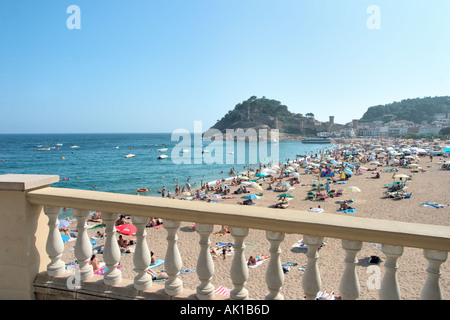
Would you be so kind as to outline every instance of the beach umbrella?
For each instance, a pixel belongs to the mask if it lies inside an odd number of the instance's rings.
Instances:
[[[215,194],[214,194],[210,196],[212,197],[210,198],[221,199],[221,195]]]
[[[254,194],[250,194],[246,196],[245,195],[245,199],[250,199],[254,200],[256,199],[260,199],[260,197]]]
[[[278,198],[294,198],[294,196],[292,194],[288,193],[284,193],[279,195],[278,194]]]
[[[289,188],[293,186],[288,183],[284,182],[285,183],[282,183],[278,186],[282,186],[287,187]]]
[[[347,187],[346,190],[352,192],[361,192],[361,191],[358,187],[354,186],[349,186],[351,187]]]
[[[252,187],[259,190],[263,190],[263,189],[259,184],[255,183],[254,183],[250,186]]]
[[[378,165],[381,163],[377,161],[371,161],[370,163],[373,164]]]
[[[349,175],[353,175],[353,172],[350,170],[346,168],[345,170],[344,168],[344,172]]]
[[[292,175],[297,178],[301,177],[300,176],[298,172],[293,172]]]
[[[395,177],[393,178],[408,178],[409,176],[405,174],[398,174],[393,176]]]
[[[124,235],[135,235],[136,233],[136,228],[134,225],[128,224],[122,224],[124,225],[119,225],[115,227],[117,232],[118,232]]]
[[[284,170],[284,173],[291,173],[291,170]]]
[[[258,173],[254,176],[259,177],[265,177],[269,176],[265,173],[264,173],[260,172],[262,173]]]

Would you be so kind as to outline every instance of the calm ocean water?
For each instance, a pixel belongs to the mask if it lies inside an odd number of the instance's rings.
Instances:
[[[0,135],[0,174],[14,173],[21,174],[38,174],[59,175],[61,180],[52,186],[58,187],[91,190],[96,190],[115,193],[136,194],[138,188],[148,188],[148,193],[141,193],[141,196],[161,196],[157,191],[164,187],[173,194],[177,181],[181,188],[188,181],[194,187],[199,186],[201,182],[209,182],[224,178],[229,178],[230,168],[235,167],[235,172],[246,171],[245,166],[255,167],[257,164],[249,164],[248,143],[246,145],[246,163],[238,163],[237,159],[239,152],[235,144],[234,153],[235,161],[231,164],[209,164],[204,162],[200,164],[175,164],[171,158],[171,151],[180,141],[171,141],[171,133],[150,133],[146,134],[6,134]],[[295,159],[296,154],[306,154],[315,153],[325,149],[331,149],[334,145],[317,145],[303,144],[298,141],[281,141],[278,146],[280,163],[285,163],[287,159]],[[230,155],[229,150],[224,148],[223,154],[224,158]],[[169,157],[163,160],[156,158],[163,153]],[[124,158],[129,153],[135,154],[135,158]],[[161,153],[156,150],[167,147],[168,151]],[[193,147],[189,153],[193,160],[195,151]],[[203,141],[203,149],[212,142]],[[267,150],[269,157],[271,148],[269,143]],[[51,148],[47,151],[37,151],[43,148]],[[76,145],[80,148],[70,148]]]

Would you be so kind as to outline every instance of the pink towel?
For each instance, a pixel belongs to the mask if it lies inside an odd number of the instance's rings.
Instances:
[[[226,288],[222,286],[218,287],[215,291],[215,294],[224,295],[229,296],[231,290]]]

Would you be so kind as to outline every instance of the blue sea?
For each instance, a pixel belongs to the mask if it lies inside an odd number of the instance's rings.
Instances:
[[[257,166],[249,154],[249,142],[245,143],[246,154],[244,163],[238,159],[239,151],[235,141],[233,150],[223,148],[223,163],[208,163],[194,164],[194,154],[199,155],[194,146],[194,138],[189,153],[180,155],[191,158],[191,163],[176,164],[170,152],[183,140],[172,141],[172,133],[141,133],[126,134],[0,134],[0,174],[34,174],[59,175],[60,181],[52,185],[56,187],[103,191],[117,193],[136,194],[138,188],[148,188],[148,193],[140,193],[141,196],[161,196],[159,192],[163,186],[173,194],[177,183],[182,187],[188,182],[195,188],[201,184],[231,177],[228,173],[233,166],[237,173]],[[284,163],[289,159],[295,159],[297,154],[314,154],[327,149],[332,149],[335,145],[325,145],[303,144],[299,141],[281,141],[272,149],[270,141],[267,147],[267,155],[272,155],[270,150],[278,150],[279,162]],[[230,156],[234,152],[234,162],[230,163],[225,158]],[[211,142],[203,141],[201,148],[206,149]],[[157,159],[162,154],[168,155],[167,159]],[[128,154],[135,154],[134,158],[124,158]],[[167,152],[156,151],[167,147]],[[257,158],[257,163],[267,160]],[[204,157],[216,155],[203,154]]]

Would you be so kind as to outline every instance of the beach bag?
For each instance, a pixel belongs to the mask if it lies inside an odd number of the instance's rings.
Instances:
[[[282,265],[283,273],[287,274],[289,272],[290,268],[290,266],[286,264],[284,264]]]

